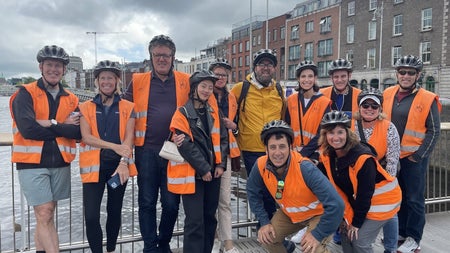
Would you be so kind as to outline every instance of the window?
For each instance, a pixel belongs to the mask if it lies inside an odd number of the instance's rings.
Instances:
[[[252,46],[256,46],[256,42],[257,42],[256,36],[254,36],[253,35]]]
[[[232,61],[232,66],[234,67],[238,66],[236,64],[236,58],[233,58]]]
[[[257,44],[260,45],[261,45],[261,35],[258,35],[257,38]]]
[[[243,61],[242,63],[242,57],[239,57],[239,65],[237,66],[242,67],[243,65],[242,66]]]
[[[393,23],[393,35],[400,35],[402,34],[403,22],[402,16],[401,14],[399,15],[394,16]]]
[[[376,38],[376,34],[377,22],[375,21],[370,21],[368,25],[368,40],[375,40]]]
[[[241,41],[239,44],[239,53],[241,53],[243,49],[243,45]]]
[[[394,0],[394,4],[398,4],[403,2],[403,0]]]
[[[314,46],[312,42],[310,43],[306,43],[305,46],[305,50],[304,54],[305,56],[305,60],[313,60],[314,52],[313,53]]]
[[[297,24],[296,26],[292,26],[291,29],[291,40],[299,39],[299,27]]]
[[[323,56],[332,55],[333,53],[333,49],[332,51],[333,45],[333,40],[331,39],[326,39],[328,40],[323,40],[319,41],[318,46],[318,55],[319,57]]]
[[[288,79],[292,80],[296,79],[295,73],[296,71],[296,66],[295,64],[293,65],[289,65],[288,68]]]
[[[236,52],[236,44],[233,44],[232,47],[232,53],[235,54]]]
[[[277,31],[279,30],[275,29],[273,31],[273,41],[276,41],[277,39]]]
[[[320,24],[320,33],[324,33],[332,31],[331,30],[331,16],[327,16],[327,17],[322,18],[319,24]]]
[[[294,46],[290,46],[289,49],[289,58],[290,62],[292,60],[296,60],[300,59],[300,45],[296,45]]]
[[[313,32],[314,30],[314,22],[312,21],[307,21],[305,25],[305,32],[308,33]]]
[[[394,46],[392,49],[392,66],[394,66],[398,59],[401,58],[402,54],[402,47],[400,46]]]
[[[281,39],[285,39],[285,34],[286,28],[285,27],[281,27],[280,30],[280,37]]]
[[[321,77],[327,77],[328,75],[328,70],[331,63],[331,61],[320,61],[322,62],[318,62],[318,76]]]
[[[371,69],[375,68],[375,64],[376,50],[375,48],[371,48],[373,49],[368,49],[367,54],[367,68]]]
[[[421,58],[423,63],[430,63],[431,55],[431,42],[422,42],[420,45]]]
[[[250,64],[250,56],[248,55],[246,56],[245,57],[245,66],[249,66]]]
[[[352,1],[348,3],[348,16],[352,16],[355,15],[355,1]]]
[[[377,7],[377,0],[370,0],[369,5],[369,10],[375,10]]]
[[[347,43],[353,43],[354,41],[354,27],[355,29],[354,25],[348,25],[347,28]]]
[[[246,41],[245,44],[245,50],[248,51],[250,50],[250,41]]]
[[[354,57],[353,50],[348,50],[346,54],[346,57],[347,61],[351,62],[353,65]]]
[[[430,8],[422,10],[422,30],[430,30],[432,27],[432,8]]]

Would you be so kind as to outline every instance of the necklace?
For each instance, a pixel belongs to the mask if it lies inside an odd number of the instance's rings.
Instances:
[[[196,112],[200,115],[205,115],[206,111],[206,108],[203,107],[201,108],[196,109]]]

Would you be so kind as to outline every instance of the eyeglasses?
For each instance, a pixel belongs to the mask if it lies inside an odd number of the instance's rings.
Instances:
[[[228,75],[224,74],[216,74],[215,72],[215,76],[217,76],[219,78],[223,79],[228,77]]]
[[[277,199],[281,199],[282,197],[283,192],[284,188],[284,181],[280,180],[279,179],[277,186],[277,191],[275,195],[276,200]]]
[[[365,103],[361,104],[361,107],[365,108],[363,109],[368,109],[370,107],[374,110],[375,110],[379,109],[380,105],[376,104]]]
[[[414,76],[418,73],[414,70],[410,70],[408,71],[404,70],[400,70],[397,72],[401,75],[405,75],[408,74],[410,76]]]
[[[161,58],[165,60],[168,60],[173,56],[169,54],[152,54],[153,58],[157,59],[161,59]]]
[[[274,66],[274,65],[270,63],[268,64],[258,63],[260,64],[256,64],[256,66],[263,68],[273,68]]]

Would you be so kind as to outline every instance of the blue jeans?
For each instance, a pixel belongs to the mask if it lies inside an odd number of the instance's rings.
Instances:
[[[396,252],[398,244],[398,216],[396,215],[390,219],[384,224],[383,229],[383,241],[385,252]]]
[[[174,226],[178,216],[179,205],[180,201],[180,196],[169,192],[167,188],[167,160],[161,158],[158,154],[160,152],[144,147],[135,147],[136,164],[138,172],[137,180],[138,186],[139,221],[141,234],[144,242],[144,247],[143,252],[159,252],[157,248],[169,249],[169,245],[173,232]],[[162,208],[159,228],[159,237],[157,234],[157,201],[160,193],[161,197],[160,199]]]
[[[423,159],[421,162],[417,163],[410,161],[407,157],[400,160],[401,168],[398,177],[399,182],[402,192],[402,200],[401,207],[398,213],[399,227],[399,235],[405,237],[412,237],[418,244],[422,238],[425,221],[425,197],[426,173],[428,162],[428,158]]]

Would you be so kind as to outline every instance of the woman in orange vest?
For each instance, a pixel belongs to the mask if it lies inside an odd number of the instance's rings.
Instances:
[[[98,63],[94,70],[95,82],[99,92],[94,98],[80,105],[81,118],[80,123],[82,138],[80,146],[80,172],[83,185],[83,198],[86,232],[90,248],[93,253],[102,253],[103,234],[100,222],[100,209],[105,186],[108,185],[106,232],[107,239],[106,252],[114,252],[121,223],[121,213],[124,194],[128,178],[138,174],[132,156],[132,150],[134,139],[134,127],[135,123],[134,104],[120,98],[119,93],[121,69],[119,63],[106,60]]]
[[[285,120],[293,128],[295,137],[293,145],[295,150],[297,150],[302,156],[310,158],[317,161],[319,156],[317,151],[320,125],[320,121],[325,113],[331,110],[331,100],[319,92],[319,86],[316,84],[318,75],[318,70],[316,65],[312,61],[306,60],[301,62],[300,62],[296,69],[296,76],[299,84],[298,93],[292,95],[287,98],[288,110],[286,111]]]
[[[185,214],[183,248],[183,252],[211,252],[213,245],[217,221],[215,216],[218,206],[220,187],[220,178],[226,168],[226,162],[228,151],[228,137],[227,130],[222,122],[216,100],[212,97],[214,85],[218,79],[211,71],[203,70],[194,73],[190,78],[190,90],[188,102],[177,110],[173,116],[169,129],[178,136],[185,135],[181,143],[177,142],[179,151],[186,162],[178,163],[169,160],[167,173],[168,179],[168,190],[173,193],[181,194]]]
[[[377,154],[376,158],[387,172],[392,176],[396,177],[399,164],[400,150],[400,139],[395,125],[390,121],[385,119],[386,115],[382,112],[383,94],[377,89],[369,88],[363,90],[358,97],[359,110],[354,112],[355,126],[355,132],[361,141],[370,144],[375,150]],[[383,226],[384,243],[385,252],[397,252],[398,226],[398,217],[396,215]]]
[[[332,111],[325,114],[321,123],[321,131],[319,141],[321,148],[321,153],[319,168],[324,171],[341,196],[345,203],[344,220],[341,226],[342,246],[344,253],[357,252],[373,252],[372,244],[375,240],[380,230],[386,222],[396,215],[400,207],[401,201],[401,191],[397,179],[384,170],[369,147],[363,143],[360,143],[356,134],[351,131],[351,121],[345,112]]]

